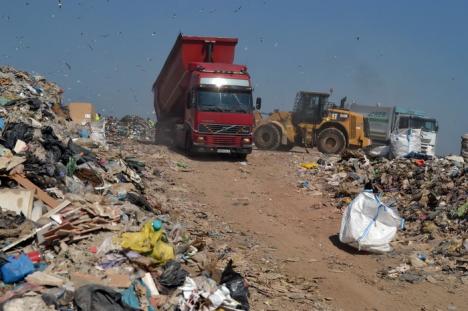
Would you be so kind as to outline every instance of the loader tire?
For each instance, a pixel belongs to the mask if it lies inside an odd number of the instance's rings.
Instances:
[[[346,145],[346,139],[344,135],[341,131],[336,128],[328,128],[321,131],[318,136],[317,143],[318,150],[323,153],[328,154],[339,154],[345,149]]]
[[[255,144],[259,149],[268,150],[277,150],[280,144],[281,136],[280,132],[277,127],[272,124],[265,124],[257,128],[254,133],[254,140]]]

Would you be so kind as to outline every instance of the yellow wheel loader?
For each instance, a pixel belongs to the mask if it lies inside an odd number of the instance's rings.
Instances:
[[[328,154],[339,154],[346,148],[364,148],[370,145],[368,120],[360,114],[350,111],[344,108],[345,97],[341,103],[341,107],[336,107],[328,101],[330,94],[326,93],[299,91],[296,96],[293,112],[282,112],[276,110],[266,118],[262,118],[260,113],[256,113],[256,126],[254,132],[254,142],[259,149],[274,150],[289,150],[296,145],[308,147],[317,147],[320,152]]]

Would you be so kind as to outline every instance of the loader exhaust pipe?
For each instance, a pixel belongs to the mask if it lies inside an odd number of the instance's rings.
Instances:
[[[340,102],[340,108],[343,109],[345,108],[345,104],[347,100],[347,97],[346,96],[342,98]]]

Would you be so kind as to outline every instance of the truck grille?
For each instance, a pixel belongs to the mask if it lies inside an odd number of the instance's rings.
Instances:
[[[203,133],[224,134],[249,134],[251,130],[250,127],[246,126],[236,125],[230,125],[208,124],[200,124],[199,127],[199,132]]]
[[[421,139],[421,143],[426,144],[430,144],[431,143],[431,139]]]
[[[219,136],[215,135],[217,136],[207,136],[206,138],[206,142],[208,145],[225,146],[240,146],[241,138],[240,136]]]

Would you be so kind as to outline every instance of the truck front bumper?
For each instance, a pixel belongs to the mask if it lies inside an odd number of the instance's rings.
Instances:
[[[194,142],[193,146],[193,150],[197,152],[204,153],[230,154],[250,154],[252,151],[252,146],[245,146],[245,145],[241,147],[223,146],[209,146],[201,144],[195,144]]]
[[[250,154],[252,151],[252,136],[238,136],[216,135],[198,135],[194,133],[193,136],[193,150],[199,152],[207,153],[230,154]],[[199,140],[201,136],[203,139]]]

